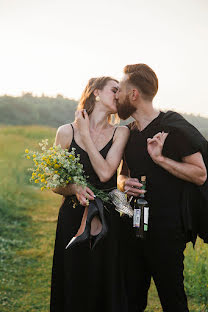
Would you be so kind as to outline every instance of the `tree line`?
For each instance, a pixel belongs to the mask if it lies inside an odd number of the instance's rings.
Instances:
[[[41,97],[35,96],[31,93],[26,93],[21,96],[16,97],[12,96],[5,95],[0,97],[0,124],[9,125],[43,125],[57,128],[58,127],[63,124],[72,122],[74,119],[74,113],[78,103],[76,100],[63,97],[62,95],[58,95],[55,97],[51,97],[43,95]],[[192,114],[183,114],[184,117],[198,129],[208,138],[208,119],[200,116],[196,116]],[[128,122],[120,122],[123,124]]]

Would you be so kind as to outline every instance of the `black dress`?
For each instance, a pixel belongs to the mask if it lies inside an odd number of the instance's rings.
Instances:
[[[69,241],[77,232],[80,226],[84,210],[83,206],[79,205],[73,208],[73,203],[69,195],[64,200],[60,208],[58,220],[55,244],[52,273],[50,312],[122,312],[127,312],[127,301],[125,292],[123,247],[124,223],[118,212],[115,211],[113,206],[108,203],[105,215],[109,230],[107,236],[99,242],[95,249],[91,250],[88,242],[75,246],[66,250],[65,248]],[[89,182],[100,189],[105,190],[116,188],[117,175],[115,174],[107,183],[101,183],[91,164],[87,153],[75,143],[74,136],[73,137],[69,152],[73,147],[76,148],[76,153],[80,155],[80,162],[83,164],[86,175],[89,176]],[[113,137],[101,151],[101,155],[105,158],[113,142]]]

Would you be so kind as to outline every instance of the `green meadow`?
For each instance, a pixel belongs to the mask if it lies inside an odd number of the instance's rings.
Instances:
[[[56,129],[42,126],[2,126],[0,129],[0,312],[44,312],[49,311],[50,285],[51,271],[54,241],[58,211],[61,201],[61,197],[50,191],[45,191],[41,192],[38,187],[30,184],[29,180],[30,174],[27,169],[31,165],[30,161],[24,159],[23,155],[26,148],[33,149],[37,149],[38,143],[44,138],[48,138],[51,145],[55,135]],[[198,239],[194,250],[189,243],[186,248],[185,271],[185,285],[188,298],[190,311],[195,312],[208,312],[208,247],[202,241]],[[152,282],[147,311],[150,312],[162,311],[154,284]]]

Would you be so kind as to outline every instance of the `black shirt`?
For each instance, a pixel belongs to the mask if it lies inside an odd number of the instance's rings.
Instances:
[[[154,163],[147,151],[147,139],[152,137],[159,132],[164,131],[169,133],[166,139],[163,149],[163,155],[174,160],[181,162],[183,157],[198,152],[197,148],[191,145],[190,141],[186,140],[182,133],[176,130],[172,130],[170,131],[161,124],[161,121],[165,113],[161,112],[157,118],[156,118],[141,131],[137,129],[135,121],[127,126],[130,128],[130,137],[125,150],[125,159],[130,172],[131,177],[140,179],[142,175],[145,175],[147,179],[147,192],[145,195],[150,207],[149,224],[149,231],[151,232],[158,231],[158,229],[167,231],[167,230],[176,232],[175,230],[182,227],[181,206],[181,202],[183,189],[186,182],[174,176],[160,166]]]

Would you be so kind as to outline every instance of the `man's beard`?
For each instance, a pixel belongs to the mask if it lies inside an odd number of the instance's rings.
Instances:
[[[129,95],[126,95],[126,97],[124,101],[122,102],[124,103],[119,103],[117,99],[117,101],[116,104],[118,112],[119,118],[123,119],[124,120],[125,120],[131,116],[136,110],[136,106],[135,108],[131,103],[129,99]]]

